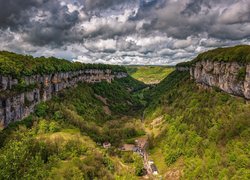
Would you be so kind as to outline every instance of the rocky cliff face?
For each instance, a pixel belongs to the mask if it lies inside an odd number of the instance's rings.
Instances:
[[[73,72],[61,72],[53,74],[43,75],[36,75],[28,77],[24,77],[20,80],[10,77],[0,76],[0,126],[6,126],[10,123],[20,120],[26,117],[34,111],[35,105],[42,101],[46,101],[51,99],[53,95],[62,90],[66,88],[71,87],[77,86],[77,83],[81,82],[94,83],[105,81],[110,83],[116,78],[123,78],[128,76],[127,73],[121,72],[113,72],[109,69],[105,70],[90,69],[86,70],[82,70]],[[34,85],[35,88],[27,92],[19,93],[13,93],[16,86],[21,83],[26,85],[24,86]]]
[[[245,97],[246,99],[250,99],[250,64],[240,64],[236,62],[227,62],[205,61],[200,61],[196,63],[194,63],[196,64],[189,68],[191,77],[198,83],[209,86],[213,86],[219,88],[224,91],[233,95]]]

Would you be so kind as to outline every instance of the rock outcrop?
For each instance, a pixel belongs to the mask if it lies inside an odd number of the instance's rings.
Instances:
[[[9,123],[17,121],[27,117],[30,113],[34,112],[35,106],[42,101],[46,101],[51,99],[53,95],[62,90],[66,88],[73,87],[77,86],[77,83],[81,82],[94,83],[105,81],[110,83],[116,78],[123,78],[129,76],[124,72],[113,72],[109,69],[105,70],[91,69],[87,69],[85,70],[76,71],[68,72],[60,72],[52,74],[44,75],[36,75],[22,78],[18,80],[12,77],[0,76],[0,125],[4,127],[8,125]],[[15,87],[21,83],[27,86],[35,85],[33,89],[26,92],[21,93],[17,92],[13,93],[15,91]]]
[[[247,99],[250,99],[250,64],[248,63],[243,63],[241,64],[237,62],[230,62],[208,61],[210,60],[204,61],[205,60],[197,62],[195,64],[190,67],[189,67],[191,78],[192,78],[198,83],[212,87],[216,87],[226,92],[234,95],[243,97]]]

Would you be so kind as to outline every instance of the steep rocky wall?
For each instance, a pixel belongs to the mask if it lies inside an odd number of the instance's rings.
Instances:
[[[127,73],[121,72],[113,72],[109,69],[105,70],[90,69],[86,70],[82,70],[73,72],[62,72],[46,75],[36,75],[28,77],[24,77],[18,80],[12,77],[0,76],[0,126],[6,126],[10,123],[20,120],[26,117],[34,111],[35,105],[42,101],[46,101],[51,99],[53,95],[62,90],[69,87],[74,87],[80,82],[95,83],[103,81],[106,81],[110,83],[116,78],[123,78],[128,76]],[[35,88],[26,92],[20,93],[12,93],[15,89],[16,86],[22,82],[26,86],[35,85]]]
[[[236,62],[227,62],[205,61],[199,61],[189,69],[191,77],[198,83],[209,86],[217,87],[226,92],[237,96],[245,97],[246,99],[250,99],[250,64],[240,64]]]

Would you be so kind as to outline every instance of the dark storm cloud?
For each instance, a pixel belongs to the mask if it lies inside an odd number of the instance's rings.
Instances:
[[[210,6],[211,1],[207,0],[193,0],[189,2],[184,10],[181,12],[182,14],[190,16],[194,14],[199,14],[203,6],[208,7],[206,8],[211,9],[211,4]],[[219,3],[220,0],[218,0]],[[207,12],[208,14],[208,11]]]
[[[158,0],[157,3],[152,6],[146,8],[146,13],[144,7],[142,7],[139,13],[137,18],[143,19],[144,18],[151,19],[151,25],[150,23],[151,30],[160,30],[175,38],[184,39],[192,35],[197,34],[207,33],[209,36],[224,39],[231,39],[231,40],[247,38],[250,34],[247,24],[242,23],[250,23],[250,1],[246,0],[200,0],[178,1],[168,0],[162,1]]]
[[[0,8],[1,6],[0,15],[0,27],[5,28],[9,27],[12,28],[16,28],[16,26],[24,24],[28,18],[26,15],[28,14],[24,11],[26,11],[33,7],[38,7],[40,6],[48,0],[27,0],[29,1],[23,0],[0,0]]]
[[[1,7],[0,16],[0,28],[3,29],[9,28],[15,32],[20,32],[24,34],[24,39],[33,44],[42,46],[51,43],[59,45],[66,41],[72,41],[79,40],[79,36],[76,37],[71,31],[74,26],[79,20],[78,15],[79,15],[78,11],[69,12],[67,6],[61,6],[59,1],[55,0],[51,1],[47,0],[32,0],[28,1],[18,0],[11,0],[7,1],[3,0],[0,0]]]
[[[43,55],[63,57],[71,59],[76,59],[83,62],[131,64],[174,64],[185,60],[189,60],[199,53],[210,48],[220,46],[226,46],[243,43],[249,43],[250,35],[250,0],[32,0],[26,1],[22,0],[0,0],[1,9],[0,14],[0,39],[1,43],[0,48],[23,53],[30,53],[34,55]]]
[[[112,6],[117,5],[130,1],[131,0],[85,0],[84,3],[85,6],[87,10],[96,9],[104,9],[112,7]]]
[[[77,11],[69,12],[69,10],[67,6],[60,6],[55,8],[54,4],[49,4],[51,8],[52,9],[48,9],[48,16],[45,21],[34,21],[29,23],[24,29],[27,33],[26,39],[30,42],[35,45],[44,46],[42,45],[50,44],[62,46],[64,42],[74,42],[81,41],[82,37],[81,32],[74,29],[76,24],[79,22],[79,12]]]

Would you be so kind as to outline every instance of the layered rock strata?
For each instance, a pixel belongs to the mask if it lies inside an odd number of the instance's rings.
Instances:
[[[212,87],[216,87],[220,89],[225,92],[232,94],[236,96],[240,96],[246,98],[246,99],[250,99],[250,64],[241,64],[237,62],[224,62],[212,61],[206,60],[208,61],[201,61],[197,62],[192,66],[189,69],[191,77],[192,78],[198,83]],[[184,69],[184,67],[180,69],[183,70],[181,71],[186,70],[186,66]]]
[[[95,83],[103,81],[106,81],[110,83],[116,78],[123,78],[128,76],[127,73],[121,72],[111,72],[113,71],[108,69],[106,70],[89,69],[87,70],[82,70],[73,72],[60,72],[52,74],[44,75],[37,75],[26,77],[21,78],[19,80],[9,76],[0,76],[0,125],[6,127],[9,123],[17,121],[22,119],[34,112],[35,106],[42,101],[46,101],[51,99],[53,95],[62,90],[70,87],[74,87],[80,82]],[[33,89],[26,92],[18,93],[11,93],[19,83],[25,84],[25,86],[35,85]]]

